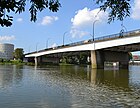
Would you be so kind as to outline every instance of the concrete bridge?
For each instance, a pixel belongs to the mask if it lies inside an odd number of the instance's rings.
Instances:
[[[104,66],[104,62],[119,62],[120,69],[121,68],[128,68],[129,58],[129,52],[138,51],[140,51],[140,29],[136,30],[135,30],[127,32],[110,35],[98,38],[95,38],[93,42],[93,40],[88,40],[75,43],[71,43],[63,46],[59,46],[51,48],[45,49],[38,51],[30,53],[25,54],[26,59],[27,58],[34,57],[35,59],[35,64],[37,64],[39,62],[41,62],[41,57],[45,55],[65,53],[66,52],[90,51],[91,52],[91,56],[90,54],[92,68],[103,68]]]

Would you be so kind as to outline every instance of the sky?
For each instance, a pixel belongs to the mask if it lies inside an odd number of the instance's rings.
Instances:
[[[47,9],[42,12],[37,14],[37,20],[35,23],[30,21],[30,14],[28,10],[28,6],[27,5],[26,11],[20,14],[12,14],[14,17],[13,25],[10,27],[0,27],[0,43],[9,43],[14,44],[15,48],[22,48],[24,49],[24,53],[26,53],[47,48],[58,46],[63,44],[63,37],[65,37],[64,40],[64,44],[68,44],[74,42],[75,42],[92,39],[93,31],[93,22],[95,22],[94,27],[94,34],[95,38],[96,38],[108,35],[119,33],[122,28],[121,23],[122,25],[122,22],[116,20],[110,24],[106,23],[108,22],[108,11],[104,12],[99,12],[99,5],[95,4],[96,3],[92,0],[60,0],[61,6],[58,12],[53,13]],[[129,31],[139,29],[140,29],[140,0],[131,0],[131,13],[130,17],[125,18],[123,22],[123,26],[124,25],[126,29],[124,30]]]

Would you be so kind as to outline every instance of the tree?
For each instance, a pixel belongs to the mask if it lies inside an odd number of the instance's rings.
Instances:
[[[2,27],[5,26],[7,27],[12,25],[13,17],[12,15],[8,15],[13,12],[13,13],[17,14],[18,12],[19,14],[25,11],[25,7],[28,2],[29,4],[30,2],[30,6],[29,11],[31,15],[31,19],[30,20],[35,22],[37,19],[37,14],[38,10],[39,12],[43,11],[43,10],[48,8],[49,10],[53,12],[57,12],[60,6],[60,4],[58,0],[30,0],[31,1],[27,0],[0,0],[0,24]]]
[[[12,12],[16,14],[19,13],[19,14],[25,11],[25,7],[28,2],[30,5],[29,11],[31,15],[31,19],[30,20],[35,22],[37,19],[37,15],[38,11],[40,12],[48,8],[49,10],[53,12],[57,12],[61,6],[59,0],[0,0],[0,24],[2,27],[4,26],[8,27],[12,25],[13,17],[12,15],[8,15]],[[130,0],[96,0],[96,4],[99,4],[100,6],[100,10],[107,11],[105,10],[109,10],[109,16],[108,20],[109,24],[110,22],[115,20],[116,17],[117,19],[122,21],[125,17],[130,16],[130,8],[131,8],[130,4]]]
[[[97,5],[98,4],[101,4],[100,9],[101,10],[105,11],[108,10],[109,10],[108,22],[110,23],[110,22],[115,20],[116,17],[118,19],[116,20],[124,21],[122,20],[128,16],[130,16],[130,8],[131,8],[130,4],[130,0],[96,0]]]
[[[22,48],[17,48],[16,50],[15,48],[14,54],[14,58],[17,60],[23,60],[24,54],[23,55],[24,52]]]
[[[128,53],[129,57],[129,60],[132,60],[133,58],[133,56],[131,52]]]

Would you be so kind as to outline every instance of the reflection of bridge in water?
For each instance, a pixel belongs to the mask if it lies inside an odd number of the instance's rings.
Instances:
[[[61,75],[65,77],[66,76],[76,79],[77,78],[83,80],[87,80],[92,84],[96,85],[101,84],[105,84],[105,85],[109,84],[109,85],[127,88],[129,88],[129,70],[112,70],[96,69],[91,69],[89,65],[87,65],[87,67],[71,66],[60,66],[60,69]]]
[[[91,82],[91,83],[96,84],[100,83],[110,86],[114,86],[126,88],[129,88],[129,71],[127,70],[107,70],[99,69],[101,70],[93,69],[92,69],[90,74],[91,74],[89,78]]]
[[[133,30],[135,31],[131,31],[123,33],[123,35],[117,34],[107,36],[103,37],[97,38],[96,37],[94,41],[91,40],[83,41],[75,43],[68,44],[64,46],[59,46],[52,48],[45,49],[38,51],[26,54],[25,55],[26,58],[35,58],[35,61],[36,65],[39,63],[50,61],[55,61],[53,62],[59,63],[60,59],[63,55],[64,53],[73,52],[85,52],[89,51],[90,53],[90,55],[89,55],[91,59],[92,68],[104,68],[104,62],[119,62],[119,67],[122,68],[128,68],[129,56],[129,52],[135,51],[139,51],[140,49],[140,30]],[[46,55],[50,56],[52,57],[47,57]]]
[[[113,70],[108,69],[110,70],[105,69],[107,70],[101,69],[91,69],[89,65],[87,65],[87,67],[71,66],[60,66],[60,68],[61,76],[59,77],[63,77],[67,80],[68,78],[68,80],[77,79],[81,80],[81,82],[86,80],[90,82],[91,85],[96,85],[94,86],[103,85],[111,88],[115,87],[116,88],[121,88],[123,90],[134,91],[131,89],[135,89],[136,85],[136,83],[131,80],[130,80],[132,76],[131,74],[130,76],[130,70],[125,69],[117,70],[115,70],[111,69]],[[138,84],[137,86],[139,88],[140,88]],[[134,68],[132,65],[131,68]]]

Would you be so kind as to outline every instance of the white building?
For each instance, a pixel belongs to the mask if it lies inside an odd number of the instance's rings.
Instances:
[[[12,59],[13,59],[14,45],[13,44],[9,44],[5,43],[7,44],[0,44],[0,58],[9,60]]]

